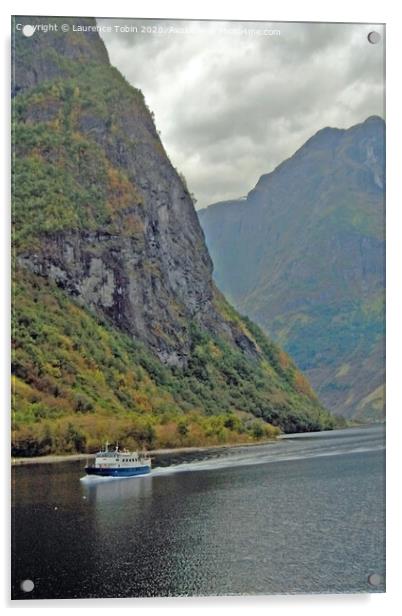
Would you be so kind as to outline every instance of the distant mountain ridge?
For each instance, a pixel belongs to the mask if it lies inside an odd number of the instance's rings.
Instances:
[[[382,419],[384,411],[384,375],[385,229],[384,222],[385,174],[385,122],[377,116],[370,116],[367,120],[348,129],[324,128],[311,137],[293,156],[283,162],[272,172],[262,176],[245,199],[213,204],[198,213],[214,265],[214,276],[219,286],[241,312],[256,320],[295,360],[299,367],[305,371],[326,405],[338,414],[369,420]]]

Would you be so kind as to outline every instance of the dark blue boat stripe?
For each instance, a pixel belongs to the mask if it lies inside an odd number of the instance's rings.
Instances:
[[[88,475],[105,476],[112,476],[119,477],[141,475],[150,473],[151,470],[149,466],[143,466],[145,467],[117,468],[103,468],[89,467],[85,469]]]

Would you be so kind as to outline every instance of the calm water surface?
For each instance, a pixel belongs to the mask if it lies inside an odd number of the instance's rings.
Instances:
[[[127,479],[83,478],[85,461],[13,467],[13,599],[293,593],[380,592],[385,590],[385,521],[384,510],[385,458],[384,427],[374,427],[292,436],[273,444],[192,454],[158,457],[152,476]],[[32,592],[24,593],[19,586],[24,579],[31,579],[35,585]]]

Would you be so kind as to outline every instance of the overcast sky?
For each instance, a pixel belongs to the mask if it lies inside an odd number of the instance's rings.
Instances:
[[[138,32],[102,34],[112,62],[132,84],[142,90],[149,108],[154,112],[156,125],[172,163],[185,175],[190,190],[198,200],[197,207],[204,207],[211,203],[244,195],[252,189],[261,175],[273,170],[278,164],[291,155],[312,135],[325,126],[346,128],[375,114],[383,116],[383,37],[379,44],[369,44],[367,34],[374,30],[384,35],[382,26],[363,25],[243,22],[217,22],[134,20],[102,20],[98,24],[138,26]],[[141,33],[141,26],[185,28],[191,32],[160,33]],[[227,31],[231,28],[247,28],[266,32],[259,35]],[[269,30],[280,30],[280,35],[267,34]]]

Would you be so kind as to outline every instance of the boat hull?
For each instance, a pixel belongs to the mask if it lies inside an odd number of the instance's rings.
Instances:
[[[85,470],[88,475],[104,477],[130,477],[149,474],[151,472],[151,468],[148,466],[140,466],[142,467],[113,468],[91,467],[86,467]]]

